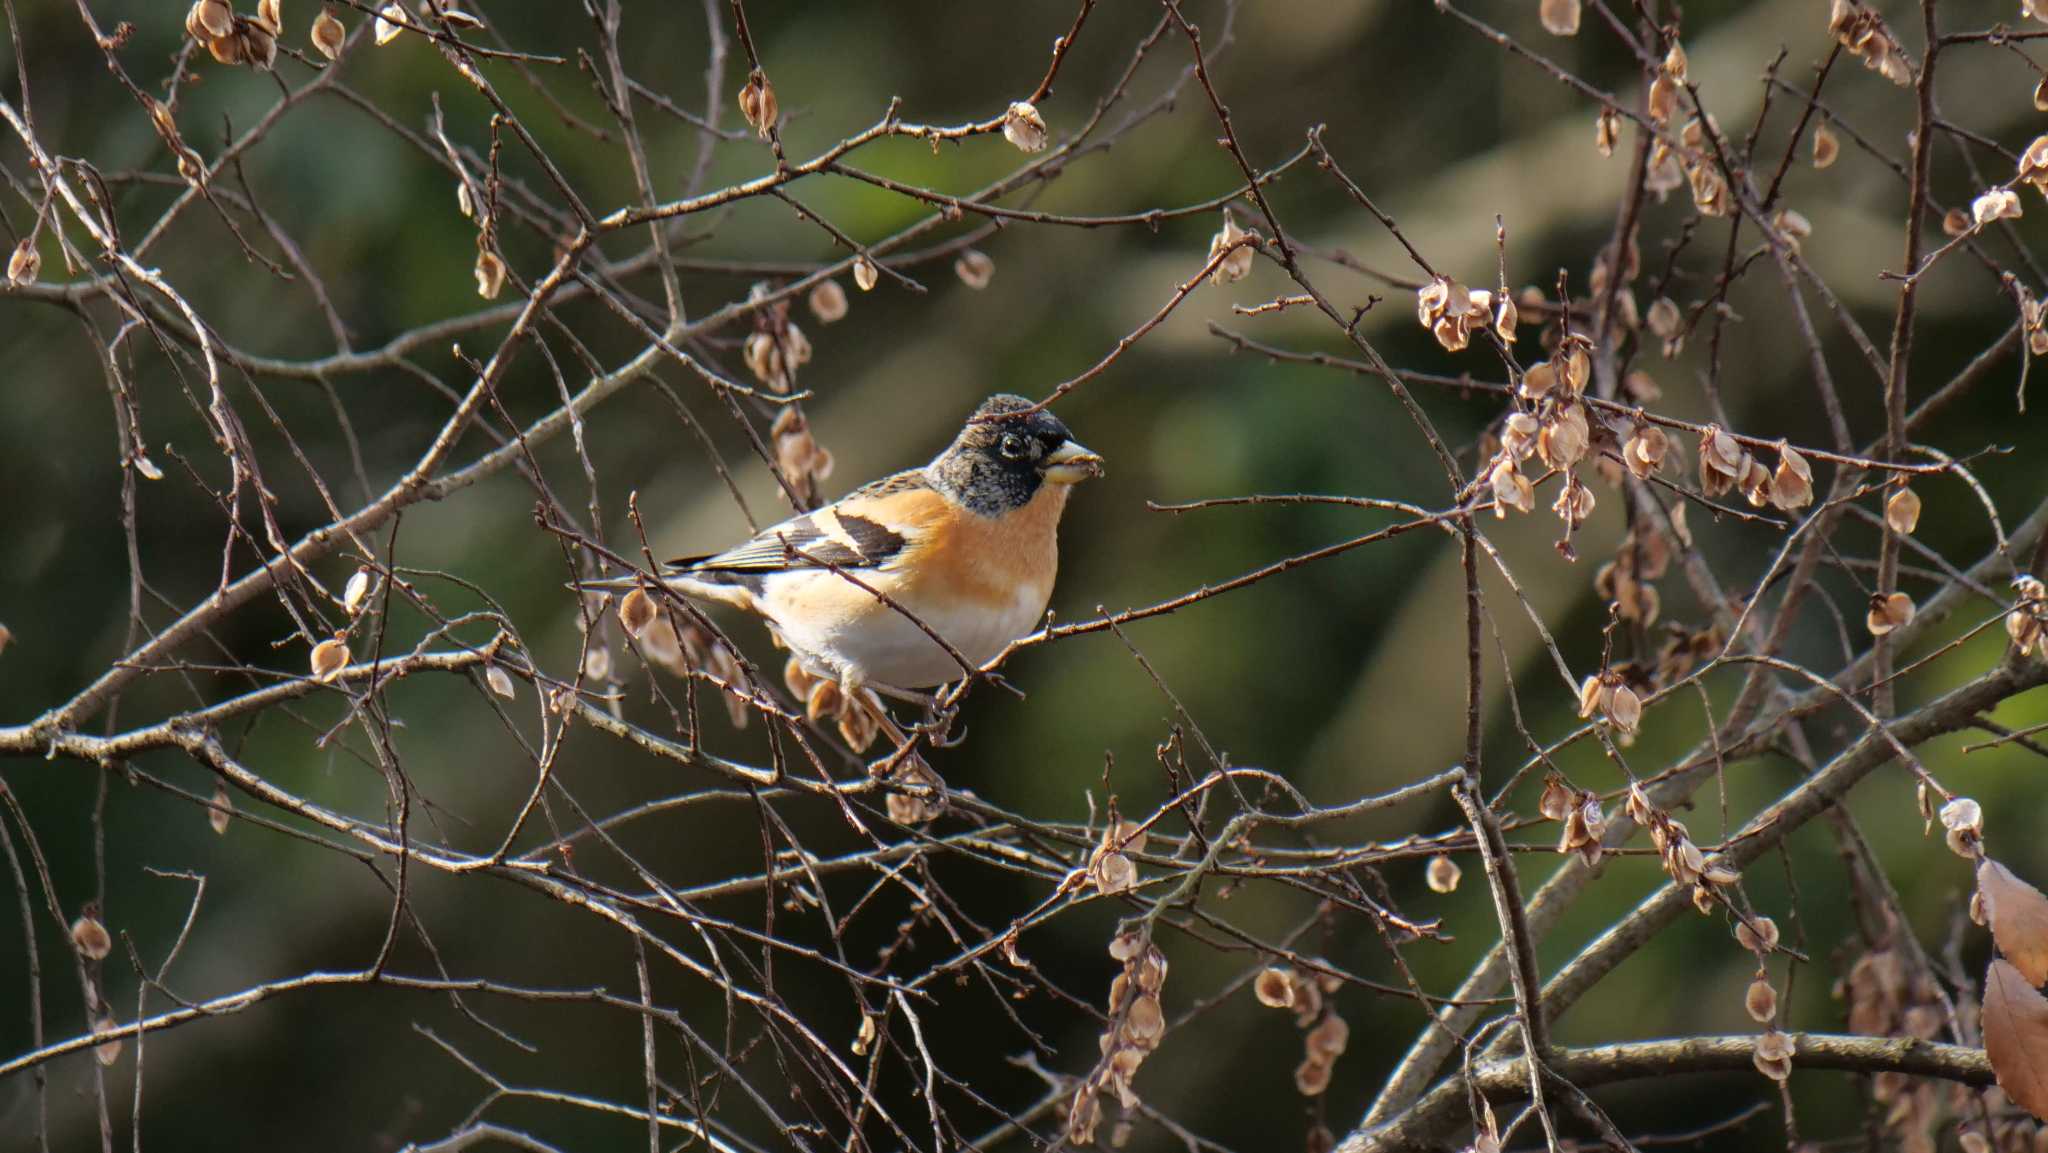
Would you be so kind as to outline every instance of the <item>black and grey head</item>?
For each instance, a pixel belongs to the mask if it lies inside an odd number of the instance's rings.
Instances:
[[[1072,484],[1102,474],[1103,458],[1077,443],[1062,420],[1022,396],[1000,394],[990,397],[970,417],[952,444],[926,469],[932,480],[977,514],[993,516],[1027,505],[1045,483]]]

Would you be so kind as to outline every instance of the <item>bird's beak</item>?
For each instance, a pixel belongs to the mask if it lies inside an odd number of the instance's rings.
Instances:
[[[1040,467],[1045,479],[1057,484],[1072,485],[1084,480],[1102,476],[1104,472],[1104,457],[1069,439],[1042,459]]]

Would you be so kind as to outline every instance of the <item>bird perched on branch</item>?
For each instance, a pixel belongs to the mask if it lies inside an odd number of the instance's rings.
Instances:
[[[762,618],[810,675],[836,682],[848,697],[870,687],[903,695],[963,678],[1036,626],[1048,604],[1058,564],[1056,529],[1073,485],[1103,473],[1103,458],[1074,440],[1063,422],[1022,397],[993,395],[974,412],[951,444],[929,464],[877,480],[818,510],[790,518],[719,554],[670,561],[660,576],[667,585],[690,598],[727,604]],[[585,585],[599,589],[632,590],[642,578],[630,576]]]

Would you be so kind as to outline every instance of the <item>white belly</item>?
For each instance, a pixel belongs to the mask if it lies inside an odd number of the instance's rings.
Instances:
[[[965,675],[959,662],[904,613],[884,607],[823,635],[793,635],[785,626],[784,639],[806,664],[825,665],[812,671],[838,676],[852,675],[857,679],[903,689],[923,689],[958,680]],[[1050,590],[1020,585],[1011,603],[999,611],[954,612],[940,606],[905,606],[977,668],[996,656],[1011,642],[1033,630],[1044,613]]]

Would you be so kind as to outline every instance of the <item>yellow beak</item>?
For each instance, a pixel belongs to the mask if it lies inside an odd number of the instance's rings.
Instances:
[[[1069,440],[1043,458],[1039,466],[1046,480],[1059,484],[1070,485],[1102,476],[1105,470],[1103,457],[1075,441]]]

